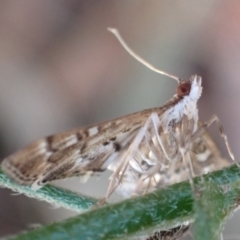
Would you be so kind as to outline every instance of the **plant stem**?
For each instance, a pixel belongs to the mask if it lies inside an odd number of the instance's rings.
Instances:
[[[59,207],[63,207],[67,209],[79,212],[82,212],[87,210],[97,202],[97,200],[93,198],[88,197],[81,195],[81,196],[74,192],[57,187],[51,185],[47,185],[40,189],[36,191],[32,190],[30,187],[26,186],[21,186],[17,184],[11,180],[0,170],[0,186],[8,188],[19,193],[21,193],[28,196],[29,197],[45,201],[54,205],[55,206]]]
[[[159,230],[166,229],[180,225],[187,221],[193,221],[195,216],[194,213],[194,196],[189,182],[182,182],[140,197],[132,198],[116,204],[108,205],[69,219],[43,227],[27,233],[22,234],[11,239],[19,240],[34,239],[71,239],[92,240],[124,238],[131,236],[136,240],[136,233],[139,237],[147,232],[152,232],[157,226]],[[235,165],[194,179],[194,189],[198,189],[198,186],[203,187],[202,182],[207,185],[208,183],[217,185],[218,189],[222,190],[221,199],[222,203],[216,208],[221,207],[221,213],[219,222],[223,222],[239,204],[240,194],[239,186],[240,182],[240,169]]]

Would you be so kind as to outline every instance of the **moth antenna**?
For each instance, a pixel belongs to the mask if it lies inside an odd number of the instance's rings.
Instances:
[[[121,36],[118,30],[114,28],[106,28],[112,33],[113,33],[118,40],[128,53],[132,56],[138,61],[144,65],[148,68],[155,72],[160,73],[158,74],[164,75],[171,78],[176,80],[179,84],[180,80],[177,76],[175,76],[173,75],[160,70],[156,68],[152,65],[143,59],[138,55],[134,52],[133,51],[126,43]]]

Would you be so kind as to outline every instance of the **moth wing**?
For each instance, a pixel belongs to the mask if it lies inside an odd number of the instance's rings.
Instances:
[[[193,168],[193,172],[196,176],[200,176],[207,173],[220,169],[224,167],[229,166],[230,163],[227,159],[223,158],[219,150],[207,131],[205,131],[204,134],[199,137],[193,142],[192,149],[190,153],[191,164]],[[173,163],[170,167],[165,173],[167,177],[163,186],[166,184],[169,185],[173,184],[177,182],[181,182],[189,179],[189,171],[186,167],[182,160]]]
[[[127,146],[137,132],[138,125],[127,131],[118,119],[119,124],[115,124],[111,135],[106,134],[108,128],[110,128],[114,122],[102,124],[103,134],[98,134],[96,126],[84,129],[80,129],[58,134],[41,139],[33,143],[4,159],[1,165],[3,171],[11,178],[18,183],[24,185],[29,185],[36,189],[49,182],[55,180],[75,176],[89,176],[95,172],[100,172],[105,170],[111,162],[124,152]]]
[[[202,136],[198,138],[194,141],[192,150],[191,155],[191,156],[194,172],[197,176],[210,172],[221,169],[230,165],[230,163],[227,159],[223,158],[222,154],[221,153],[211,137],[210,136],[208,132],[205,132]]]

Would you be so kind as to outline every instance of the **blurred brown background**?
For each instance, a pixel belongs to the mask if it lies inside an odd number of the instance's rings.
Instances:
[[[207,120],[214,113],[218,115],[224,126],[237,160],[239,160],[240,150],[238,143],[240,129],[238,105],[240,98],[240,67],[240,1],[226,1],[216,0],[194,1],[188,0],[168,1],[144,0],[132,1],[126,0],[116,1],[38,0],[28,0],[12,1],[0,1],[0,149],[1,159],[32,141],[44,136],[65,130],[110,119],[148,108],[160,106],[174,95],[176,85],[175,81],[159,75],[147,69],[128,55],[113,36],[106,30],[108,26],[118,28],[126,41],[138,54],[154,65],[165,71],[184,78],[196,73],[203,77],[203,95],[199,104],[200,119]],[[0,237],[31,228],[31,224],[46,224],[71,216],[73,213],[66,210],[56,209],[49,205],[23,196],[17,196],[7,189],[0,189]],[[239,230],[239,218],[236,213],[226,227],[223,239],[240,239]],[[224,155],[228,157],[225,147],[214,125],[210,130]],[[84,191],[86,187],[77,181],[69,181],[62,184],[78,191]],[[92,183],[92,192],[97,194]]]

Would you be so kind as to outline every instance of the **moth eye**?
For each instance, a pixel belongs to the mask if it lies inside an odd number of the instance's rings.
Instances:
[[[181,97],[188,95],[190,93],[191,85],[190,83],[186,82],[184,83],[182,83],[178,86],[177,93],[178,96]]]

